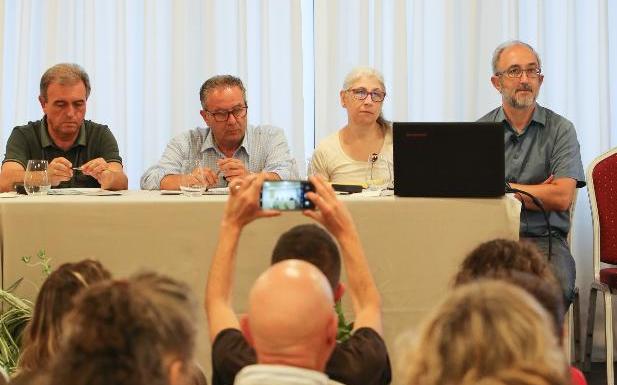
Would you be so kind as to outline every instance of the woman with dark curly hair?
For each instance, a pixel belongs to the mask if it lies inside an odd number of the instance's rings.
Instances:
[[[74,310],[66,317],[64,325],[66,331],[61,348],[61,356],[55,361],[49,374],[50,385],[181,385],[194,383],[195,376],[194,351],[196,336],[197,305],[188,286],[170,278],[153,273],[144,273],[127,280],[117,280],[100,283],[83,292],[77,299]]]

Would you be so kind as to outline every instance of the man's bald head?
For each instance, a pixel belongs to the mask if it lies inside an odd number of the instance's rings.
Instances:
[[[243,331],[255,349],[259,363],[281,364],[308,368],[323,371],[336,342],[337,323],[331,286],[321,271],[313,265],[304,261],[292,259],[274,264],[257,279],[250,293],[248,314],[242,323]]]

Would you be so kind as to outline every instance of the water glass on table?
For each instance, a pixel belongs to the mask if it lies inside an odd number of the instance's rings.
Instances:
[[[197,197],[202,195],[208,187],[203,170],[205,163],[201,160],[191,159],[193,160],[183,160],[181,174],[180,189],[185,196],[193,197]]]
[[[373,153],[369,157],[367,164],[366,181],[367,188],[370,190],[383,190],[391,186],[393,180],[392,175],[392,169],[391,164],[386,157],[380,154]]]
[[[28,160],[27,166],[24,175],[24,187],[28,195],[46,195],[51,186],[48,174],[48,164],[47,160]]]

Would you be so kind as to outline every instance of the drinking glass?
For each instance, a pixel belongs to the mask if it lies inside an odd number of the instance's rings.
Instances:
[[[207,185],[203,171],[205,165],[202,160],[194,159],[188,159],[182,161],[181,179],[180,184],[180,189],[185,196],[193,197],[197,197],[202,195],[206,189]]]
[[[368,189],[373,191],[387,189],[393,182],[391,162],[387,158],[380,154],[371,154],[367,162],[366,184]]]
[[[28,195],[46,195],[50,188],[50,183],[48,175],[48,164],[47,160],[28,160],[26,170],[24,176],[24,187]]]
[[[308,179],[312,174],[313,176],[312,163],[312,157],[307,157],[305,163],[306,161],[306,179]]]

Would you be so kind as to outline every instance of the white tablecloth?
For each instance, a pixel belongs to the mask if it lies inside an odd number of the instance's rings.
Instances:
[[[39,249],[45,249],[55,265],[88,257],[98,259],[118,277],[146,269],[162,272],[187,282],[194,290],[201,304],[209,263],[218,234],[218,226],[226,196],[205,196],[196,198],[162,195],[158,192],[130,191],[120,196],[22,196],[10,199],[0,199],[0,236],[2,256],[2,285],[7,287],[22,275],[35,284],[25,283],[20,289],[22,294],[33,297],[43,277],[38,269],[26,266],[19,258],[26,255],[35,255]],[[481,242],[496,238],[518,239],[520,203],[511,197],[492,199],[443,199],[383,197],[376,198],[343,196],[355,220],[373,272],[382,295],[386,340],[390,347],[400,332],[415,326],[421,318],[447,291],[453,274],[464,256]],[[293,226],[311,221],[296,211],[276,218],[258,220],[247,227],[242,235],[237,264],[235,303],[238,313],[243,311],[248,290],[259,272],[268,266],[270,252],[279,234]],[[209,373],[210,362],[207,339],[202,330],[198,350],[199,360]]]

